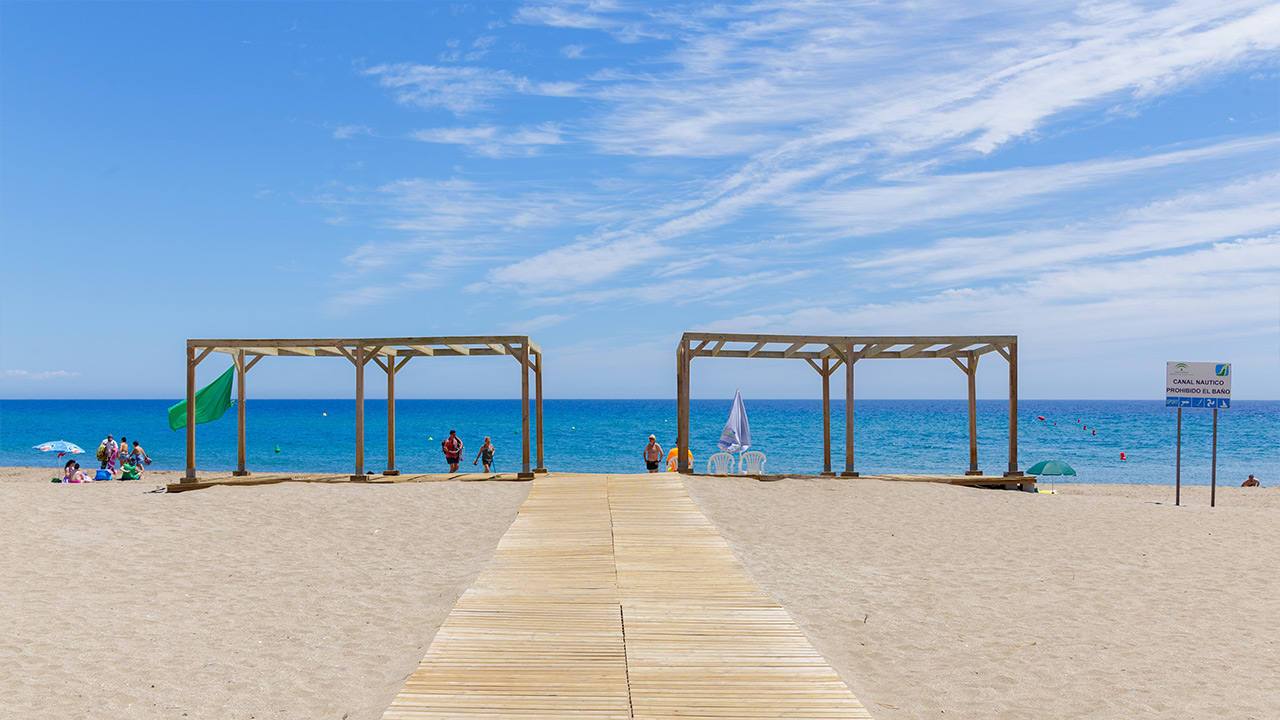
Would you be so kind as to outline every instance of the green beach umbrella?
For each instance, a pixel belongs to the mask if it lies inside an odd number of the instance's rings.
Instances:
[[[1074,476],[1078,473],[1066,462],[1053,460],[1051,461],[1042,461],[1035,464],[1025,471],[1028,475],[1063,476]]]
[[[1054,477],[1059,476],[1074,476],[1078,473],[1066,462],[1053,460],[1054,461],[1042,461],[1035,464],[1025,471],[1029,475]],[[1055,489],[1051,486],[1050,493]]]

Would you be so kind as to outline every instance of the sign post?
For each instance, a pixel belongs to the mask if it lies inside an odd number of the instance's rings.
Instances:
[[[1213,418],[1211,476],[1211,507],[1216,506],[1216,470],[1218,410],[1230,408],[1231,382],[1231,363],[1193,362],[1181,362],[1169,361],[1166,367],[1166,407],[1177,407],[1177,429],[1175,479],[1175,505],[1180,505],[1181,465],[1181,437],[1182,411],[1184,407],[1211,409]]]

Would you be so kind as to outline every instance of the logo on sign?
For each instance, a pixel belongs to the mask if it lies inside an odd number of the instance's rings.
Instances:
[[[1215,366],[1215,375],[1219,377],[1225,377],[1229,376],[1230,372],[1230,364],[1219,364]]]

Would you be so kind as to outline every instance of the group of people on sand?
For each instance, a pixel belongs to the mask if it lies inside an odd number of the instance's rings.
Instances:
[[[651,434],[645,447],[643,455],[647,471],[651,473],[657,473],[664,455],[663,447],[657,442],[655,435]],[[665,453],[667,472],[676,472],[678,468],[678,442],[674,440],[671,449]],[[689,467],[693,467],[694,457],[691,450],[686,449],[686,457]]]
[[[464,443],[455,430],[451,429],[448,436],[441,444],[443,453],[450,472],[455,473],[459,471],[459,467],[463,459]],[[491,473],[494,462],[495,448],[489,436],[485,436],[481,447],[473,461],[473,465],[483,463],[484,473]]]
[[[100,463],[99,473],[96,474],[95,479],[109,479],[132,480],[140,479],[146,465],[151,464],[152,460],[136,438],[131,444],[123,434],[118,442],[109,433],[98,447],[96,457]],[[107,477],[100,477],[105,470]]]

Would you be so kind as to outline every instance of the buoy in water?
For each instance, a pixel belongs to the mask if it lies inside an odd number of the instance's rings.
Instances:
[[[1122,451],[1122,452],[1119,453],[1119,457],[1121,461],[1125,461],[1127,460],[1126,453]]]
[[[322,416],[327,417],[327,411],[322,411]]]
[[[280,453],[281,449],[279,445],[278,444],[274,446],[274,452],[276,453]]]
[[[1042,415],[1038,415],[1040,416],[1037,416],[1037,420],[1041,421],[1045,421],[1046,417]]]

